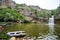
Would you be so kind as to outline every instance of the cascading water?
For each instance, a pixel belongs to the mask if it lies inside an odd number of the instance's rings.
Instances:
[[[53,34],[54,32],[54,14],[53,16],[49,18],[48,24],[50,32],[51,33]]]
[[[51,15],[53,16],[49,18],[48,23],[50,33],[48,37],[46,38],[49,40],[58,40],[55,38],[58,38],[58,36],[54,35],[54,24],[55,26],[54,21],[54,15]]]
[[[48,23],[48,25],[50,33],[48,33],[47,36],[46,34],[44,39],[42,36],[42,40],[57,40],[58,36],[54,35],[54,24],[55,26],[54,21],[54,14],[53,16],[49,18]],[[40,37],[41,37],[41,36],[40,35]]]

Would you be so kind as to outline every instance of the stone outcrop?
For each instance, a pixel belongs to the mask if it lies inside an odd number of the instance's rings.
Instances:
[[[55,22],[56,24],[60,24],[60,14],[59,12],[55,18]]]
[[[0,7],[4,8],[8,7],[15,8],[15,2],[12,0],[0,0]]]

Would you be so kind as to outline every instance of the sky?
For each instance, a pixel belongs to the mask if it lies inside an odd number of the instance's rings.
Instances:
[[[50,10],[55,9],[59,6],[60,2],[60,0],[14,0],[16,3],[23,4],[31,5],[38,6],[41,8]]]

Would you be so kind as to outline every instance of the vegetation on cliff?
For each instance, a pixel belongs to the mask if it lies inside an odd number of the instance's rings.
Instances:
[[[0,20],[6,21],[9,20],[13,20],[18,21],[20,19],[24,19],[23,15],[18,13],[18,11],[14,9],[6,8],[0,8]]]

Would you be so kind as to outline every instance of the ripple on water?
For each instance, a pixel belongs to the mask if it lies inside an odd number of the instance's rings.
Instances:
[[[57,40],[58,36],[54,35],[49,34],[42,36],[38,37],[38,39],[36,40]]]

